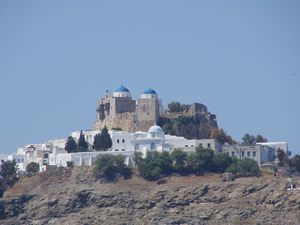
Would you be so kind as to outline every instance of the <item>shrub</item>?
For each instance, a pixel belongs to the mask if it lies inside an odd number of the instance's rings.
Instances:
[[[175,171],[179,173],[183,173],[187,172],[187,154],[180,149],[174,149],[174,150],[171,155],[173,162],[173,166]]]
[[[38,163],[34,162],[29,163],[26,167],[26,172],[29,173],[35,173],[39,172],[40,167]]]
[[[159,153],[158,157],[158,161],[159,167],[161,171],[161,173],[168,174],[172,173],[173,171],[173,161],[171,156],[169,152],[164,151],[160,153]]]
[[[3,178],[3,182],[7,185],[11,187],[12,186],[16,183],[18,179],[17,172],[16,162],[14,160],[12,161],[4,161],[1,165],[0,174]]]
[[[299,172],[300,172],[300,155],[296,154],[298,155],[293,156],[291,159],[291,165],[293,169]]]
[[[195,153],[190,154],[188,157],[188,163],[189,167],[194,173],[199,174],[206,171],[212,171],[213,169],[213,162],[214,154],[213,150],[209,149],[206,149],[200,146],[198,148],[197,146]]]
[[[284,150],[279,148],[277,151],[277,155],[278,163],[279,166],[284,166],[288,160],[288,157]]]
[[[73,168],[74,166],[74,162],[72,161],[67,161],[66,163],[68,168]]]
[[[226,172],[233,173],[233,174],[237,174],[239,171],[237,164],[238,163],[234,163],[230,165],[226,170]]]
[[[103,178],[107,180],[108,181],[112,181],[116,180],[119,176],[122,176],[126,178],[130,177],[132,172],[130,168],[125,165],[124,160],[125,160],[124,156],[120,155],[104,154],[106,155],[102,155],[98,156],[95,162],[94,173],[95,176],[99,178]]]
[[[191,173],[199,174],[204,171],[204,163],[203,161],[199,161],[197,157],[197,154],[194,152],[193,152],[187,156],[187,164],[188,172]]]
[[[248,158],[244,158],[246,159],[240,160],[238,162],[238,166],[240,175],[243,176],[259,176],[260,174],[260,170],[258,164],[255,160]]]
[[[142,177],[148,180],[156,180],[160,178],[162,174],[169,174],[173,172],[172,161],[171,155],[167,152],[160,152],[162,153],[155,151],[148,151],[145,158],[142,158],[142,154],[137,152],[136,154],[135,152],[134,160],[137,165],[138,169],[139,172]]]
[[[215,154],[213,160],[213,165],[214,171],[219,172],[225,172],[226,169],[231,165],[233,161],[231,157],[230,157],[228,153],[217,153],[219,154]]]
[[[228,172],[230,172],[242,177],[253,176],[259,176],[260,174],[260,170],[258,164],[255,160],[248,158],[243,158],[245,159],[235,161],[225,170]]]
[[[148,180],[155,180],[159,179],[162,171],[160,170],[161,161],[159,158],[160,153],[156,151],[148,151],[144,160],[141,156],[143,155],[141,154],[136,154],[135,157],[135,162],[137,163],[138,169],[139,172],[142,177]]]

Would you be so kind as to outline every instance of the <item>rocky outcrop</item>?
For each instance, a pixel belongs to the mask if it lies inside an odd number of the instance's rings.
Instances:
[[[166,224],[266,224],[300,224],[300,190],[286,191],[286,178],[241,178],[234,181],[222,182],[208,178],[202,179],[198,177],[182,177],[168,179],[166,184],[158,185],[154,183],[144,183],[136,177],[128,181],[120,181],[113,184],[93,183],[85,183],[74,185],[72,179],[53,190],[54,184],[48,185],[49,189],[42,190],[38,188],[33,189],[32,193],[11,198],[7,197],[0,201],[0,224],[95,224],[155,224],[159,225]]]

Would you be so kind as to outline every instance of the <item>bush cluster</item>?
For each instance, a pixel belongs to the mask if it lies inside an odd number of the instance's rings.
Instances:
[[[213,172],[222,173],[226,171],[231,172],[237,175],[242,176],[258,176],[260,172],[257,162],[252,159],[247,159],[239,160],[235,158],[231,158],[227,153],[220,153],[214,154],[214,151],[210,149],[205,149],[201,147],[198,147],[195,152],[189,154],[179,149],[175,149],[171,154],[168,152],[159,152],[155,151],[147,152],[145,159],[140,152],[135,152],[134,160],[137,166],[139,172],[141,176],[148,180],[158,180],[161,176],[176,173],[184,175],[194,174],[198,175],[207,172]]]
[[[94,164],[94,175],[98,178],[102,178],[108,181],[114,181],[117,179],[122,176],[126,179],[130,178],[132,174],[131,168],[125,165],[124,160],[125,160],[124,156],[120,155],[104,154],[106,155],[102,155],[98,156]]]

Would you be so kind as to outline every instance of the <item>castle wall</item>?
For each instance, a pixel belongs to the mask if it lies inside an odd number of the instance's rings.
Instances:
[[[114,98],[115,102],[115,109],[116,113],[133,112],[135,112],[136,108],[136,101],[132,100],[132,98],[128,97],[124,97],[120,98]]]
[[[109,95],[105,95],[102,99],[98,101],[97,106],[97,114],[94,129],[100,130],[106,125],[108,129],[119,128],[125,131],[133,132],[138,131],[148,131],[150,127],[157,123],[160,118],[163,114],[163,108],[161,104],[161,100],[156,97],[158,96],[150,96],[143,94],[141,98],[136,101],[131,98],[133,97],[114,97]],[[200,123],[210,123],[208,124],[214,127],[217,127],[215,116],[209,113],[206,106],[202,104],[198,103],[194,103],[190,105],[186,105],[186,111],[180,114],[171,115],[177,117],[181,115],[193,117]],[[190,127],[185,130],[187,137],[190,132],[196,134],[201,131],[199,127]],[[181,131],[184,129],[178,129]]]
[[[115,114],[112,118],[112,116],[107,117],[102,121],[96,121],[94,128],[94,129],[101,130],[105,126],[109,129],[117,128],[121,128],[123,132],[124,131],[133,132],[137,130],[137,121],[136,114],[134,113],[127,112],[125,113],[121,113]]]
[[[136,113],[137,111],[138,130],[143,131],[148,131],[149,128],[155,124],[156,124],[159,118],[159,103],[157,99],[155,98],[147,98],[143,99],[139,99],[138,101],[137,108]]]

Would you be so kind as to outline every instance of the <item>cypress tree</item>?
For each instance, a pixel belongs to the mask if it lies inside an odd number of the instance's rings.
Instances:
[[[112,147],[112,140],[109,133],[108,134],[108,130],[106,126],[105,125],[101,132],[101,134],[103,142],[103,150],[107,150]]]
[[[112,141],[110,135],[106,126],[101,130],[101,133],[97,134],[94,139],[93,148],[97,151],[107,151],[108,149],[112,147]]]
[[[103,142],[102,138],[101,133],[99,133],[95,135],[94,140],[93,147],[96,151],[100,151],[105,148],[103,146]]]
[[[69,136],[65,145],[65,149],[68,153],[75,152],[77,148],[77,145],[73,137],[71,136]]]
[[[82,129],[79,137],[77,152],[78,151],[82,152],[83,151],[87,151],[88,147],[88,143],[87,143],[83,134]]]

